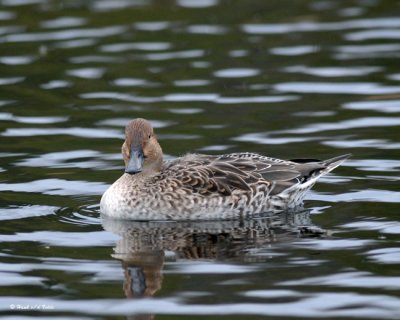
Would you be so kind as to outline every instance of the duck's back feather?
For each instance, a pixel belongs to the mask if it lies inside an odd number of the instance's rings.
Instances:
[[[252,153],[234,153],[225,155],[218,156],[191,154],[185,156],[165,163],[160,175],[168,180],[172,179],[182,188],[188,192],[200,194],[205,196],[213,194],[225,195],[230,195],[234,192],[246,191],[250,192],[262,184],[268,191],[268,195],[273,196],[306,182],[315,181],[318,177],[331,171],[348,157],[348,155],[324,161],[312,159],[297,159],[288,161],[267,157]]]

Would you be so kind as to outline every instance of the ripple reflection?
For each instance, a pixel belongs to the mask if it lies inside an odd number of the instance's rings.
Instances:
[[[114,220],[106,217],[102,217],[102,224],[104,229],[120,236],[115,247],[113,257],[122,260],[125,277],[125,294],[129,297],[147,296],[152,295],[162,287],[162,280],[161,271],[166,261],[185,260],[177,264],[172,264],[163,274],[177,273],[181,274],[206,273],[244,273],[257,271],[256,267],[238,265],[237,262],[257,257],[261,259],[263,255],[258,255],[259,250],[274,243],[283,242],[289,242],[300,236],[306,236],[320,237],[325,235],[325,231],[312,224],[308,211],[294,213],[290,212],[250,219],[218,221],[183,221],[179,222],[175,221],[160,222],[154,221],[143,222]],[[189,262],[194,260],[202,260],[195,263]],[[138,292],[135,288],[141,288]]]

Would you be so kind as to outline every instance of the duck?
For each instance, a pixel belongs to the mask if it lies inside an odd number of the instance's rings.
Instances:
[[[145,221],[156,220],[210,220],[233,219],[294,209],[301,205],[306,194],[320,177],[324,176],[344,162],[351,154],[346,154],[326,160],[302,159],[284,160],[248,152],[213,155],[190,153],[172,160],[164,160],[162,150],[150,122],[138,117],[127,124],[125,130],[125,140],[122,145],[122,155],[125,165],[124,174],[103,193],[100,203],[100,213],[106,217],[115,219]]]

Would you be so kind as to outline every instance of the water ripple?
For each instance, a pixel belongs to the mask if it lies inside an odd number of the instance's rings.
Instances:
[[[74,64],[95,63],[121,63],[125,61],[126,60],[120,57],[107,56],[95,55],[83,55],[85,56],[81,56],[73,57],[69,58],[70,62]]]
[[[382,264],[400,264],[400,247],[395,247],[397,248],[384,248],[371,250],[366,253],[366,254],[370,259]]]
[[[261,72],[260,71],[256,69],[246,68],[231,68],[227,69],[224,69],[215,71],[214,74],[215,77],[224,78],[235,78],[252,77],[257,75]]]
[[[385,127],[396,126],[400,125],[400,117],[364,117],[362,118],[340,121],[333,123],[316,123],[295,129],[289,130],[281,131],[281,133],[294,133],[298,134],[315,133],[317,132],[328,131],[345,130],[361,128],[380,127]]]
[[[301,73],[315,76],[324,77],[334,77],[355,76],[359,76],[368,75],[372,73],[378,72],[383,70],[383,67],[366,66],[362,66],[352,67],[348,66],[344,67],[310,67],[302,65],[297,66],[292,66],[284,68],[283,71],[291,73]]]
[[[145,79],[135,78],[119,78],[112,81],[112,83],[113,85],[121,87],[155,87],[159,85],[155,82],[151,82]]]
[[[7,20],[11,20],[15,18],[16,16],[17,15],[13,12],[9,11],[2,11],[4,10],[0,11],[0,20],[2,21]]]
[[[182,6],[180,7],[192,8],[196,9],[197,8],[205,8],[215,6],[219,4],[219,0],[204,0],[200,1],[194,0],[177,0],[177,5]]]
[[[162,99],[155,97],[141,97],[133,94],[129,94],[113,92],[93,92],[89,93],[86,93],[80,94],[80,97],[84,99],[106,99],[119,100],[123,101],[130,102],[149,103],[162,101],[160,100]]]
[[[119,237],[109,232],[103,231],[98,231],[72,232],[50,231],[37,231],[29,233],[19,232],[13,234],[0,234],[0,241],[5,242],[14,242],[29,241],[38,242],[50,246],[73,247],[108,247],[114,245],[119,238]]]
[[[0,113],[0,121],[13,121],[18,123],[35,124],[44,124],[59,123],[68,121],[69,117],[65,116],[58,116],[53,117],[49,116],[39,117],[17,116],[14,115],[10,113]]]
[[[365,110],[386,113],[400,113],[400,100],[385,100],[381,101],[377,100],[379,101],[365,101],[349,102],[342,105],[343,109],[356,110]]]
[[[277,90],[283,92],[310,93],[340,94],[352,94],[369,95],[376,94],[374,95],[385,94],[395,94],[400,93],[400,86],[386,86],[378,83],[358,82],[343,82],[339,83],[331,82],[287,82],[285,83],[279,83],[272,86]]]
[[[61,41],[55,42],[53,45],[52,43],[52,47],[60,49],[83,48],[82,47],[92,46],[96,44],[98,40],[94,39],[79,39],[77,40],[73,40]]]
[[[396,203],[400,203],[400,192],[387,190],[373,189],[366,189],[362,190],[344,193],[338,194],[333,197],[332,196],[320,195],[315,192],[310,193],[307,199],[334,202],[377,202]]]
[[[400,30],[398,29],[383,29],[379,30],[372,30],[362,31],[345,34],[344,37],[346,40],[353,41],[362,41],[374,39],[400,39]]]
[[[91,6],[94,11],[105,12],[112,10],[120,10],[125,8],[141,6],[145,6],[149,4],[148,1],[144,0],[137,0],[133,1],[129,0],[115,0],[111,1],[107,0],[95,0],[97,1],[90,2]]]
[[[117,43],[108,45],[104,45],[100,47],[100,51],[105,52],[122,52],[134,50],[153,51],[162,51],[167,50],[172,48],[172,44],[168,42],[134,42],[132,43]]]
[[[77,181],[58,179],[45,179],[26,182],[16,183],[0,183],[0,191],[26,192],[33,193],[40,193],[50,195],[64,195],[62,196],[70,195],[100,195],[107,189],[108,185],[99,182]]]
[[[377,230],[381,232],[381,233],[390,234],[400,234],[400,222],[398,221],[373,220],[362,220],[364,221],[360,221],[352,222],[342,225],[342,227],[347,228],[361,230]],[[398,198],[397,201],[392,201],[395,202],[400,202],[400,198]]]
[[[16,164],[23,167],[35,167],[58,168],[77,168],[99,170],[103,170],[105,169],[110,170],[117,167],[111,165],[106,161],[115,160],[120,160],[121,156],[114,154],[109,155],[100,153],[100,152],[92,150],[75,150],[71,151],[54,152],[32,157],[18,161]],[[89,159],[96,159],[94,160],[87,160]]]
[[[194,262],[187,261],[181,262],[173,267],[173,268],[163,272],[171,274],[177,273],[178,274],[218,274],[220,273],[225,274],[244,273],[253,272],[257,270],[258,268],[254,266],[250,266],[227,264],[211,262],[202,262],[198,261]]]
[[[399,56],[400,44],[367,44],[365,45],[352,45],[336,46],[334,51],[338,52],[333,56],[337,59],[343,60],[348,59],[372,58],[397,57]]]
[[[80,38],[99,38],[112,36],[120,34],[126,32],[127,28],[124,26],[110,26],[108,27],[97,28],[91,29],[79,29],[63,30],[51,32],[33,33],[23,33],[17,34],[7,35],[1,38],[0,37],[0,41],[5,41],[9,43],[14,42],[38,42],[47,41],[64,40]]]
[[[105,68],[80,68],[78,69],[72,69],[65,71],[68,75],[80,78],[87,79],[97,79],[101,78],[104,74],[105,72]]]
[[[400,148],[400,142],[392,142],[386,139],[349,139],[347,136],[344,140],[340,139],[325,141],[321,142],[322,144],[333,147],[342,149],[345,148],[369,148],[385,150],[395,150]]]
[[[59,222],[65,222],[71,224],[83,226],[92,225],[101,225],[100,213],[99,208],[99,204],[94,205],[86,205],[79,207],[77,211],[68,207],[57,210],[57,213],[60,217]]]
[[[274,290],[253,290],[247,291],[243,293],[243,296],[248,297],[265,298],[269,298],[273,299],[277,298],[298,297],[304,296],[303,295],[303,293],[297,291],[291,290],[285,290],[281,289],[281,290],[276,289]]]
[[[204,110],[200,108],[170,108],[167,110],[171,113],[176,114],[183,114],[181,115],[188,114],[196,114],[204,112]]]
[[[25,27],[19,26],[1,26],[0,29],[0,35],[4,35],[12,33],[21,32],[23,32],[25,29]],[[4,40],[4,37],[0,37],[0,42],[1,44]]]
[[[377,172],[399,172],[400,170],[400,160],[388,159],[359,159],[355,160],[348,160],[346,161],[346,165],[351,167],[355,167],[359,170]]]
[[[400,81],[400,73],[394,73],[396,74],[391,74],[386,77],[391,80]]]
[[[43,136],[66,135],[75,136],[85,138],[123,138],[123,134],[117,130],[101,128],[102,129],[86,128],[44,128],[43,129],[37,128],[9,128],[0,135],[3,136],[13,137],[34,136]]]
[[[248,55],[249,55],[249,51],[244,49],[238,49],[234,50],[230,50],[229,52],[229,56],[234,57],[244,57]]]
[[[205,51],[201,49],[195,49],[191,50],[187,50],[170,52],[156,53],[151,53],[140,55],[137,56],[138,59],[153,61],[174,60],[172,59],[186,59],[202,57],[205,55]]]
[[[344,8],[339,10],[338,12],[339,16],[346,17],[350,17],[359,16],[365,13],[366,11],[366,9],[361,7],[347,7],[349,8]]]
[[[400,277],[380,276],[373,275],[372,273],[366,272],[346,272],[342,273],[318,277],[314,277],[297,280],[290,281],[286,281],[279,283],[282,285],[294,286],[303,285],[319,285],[339,287],[372,288],[379,288],[379,289],[383,287],[389,289],[396,290],[400,290]]]
[[[22,269],[18,264],[18,272],[31,272],[47,270],[60,271],[68,270],[68,272],[77,273],[84,273],[88,275],[88,283],[96,281],[120,281],[123,277],[122,270],[119,264],[115,261],[106,261],[98,260],[94,261],[82,259],[56,258],[51,257],[47,257],[43,258],[37,258],[38,263],[26,263]],[[16,271],[17,264],[13,263],[2,263],[0,266],[0,271],[11,272],[13,275]],[[21,282],[20,285],[24,285]]]
[[[2,5],[9,6],[22,6],[27,5],[38,4],[44,2],[41,0],[3,0],[1,1]]]
[[[88,99],[107,99],[120,100],[129,102],[150,103],[166,101],[167,102],[177,102],[200,101],[212,102],[220,104],[250,103],[270,103],[290,101],[299,99],[299,97],[294,95],[274,96],[268,96],[234,97],[223,97],[215,93],[171,93],[161,97],[150,97],[138,96],[134,94],[129,94],[113,92],[92,92],[90,93],[85,93],[80,95],[81,98]]]
[[[43,28],[52,29],[59,28],[76,27],[84,25],[87,23],[87,19],[78,17],[69,17],[66,16],[62,17],[51,20],[44,21],[39,24]]]
[[[58,210],[58,207],[43,205],[26,205],[22,206],[13,206],[6,208],[2,208],[0,215],[0,221],[7,220],[21,219],[42,216],[55,214],[56,210]]]
[[[335,31],[353,29],[361,29],[399,27],[400,25],[400,19],[396,17],[391,18],[385,17],[386,18],[366,19],[360,19],[335,22],[329,22],[321,23],[306,21],[293,23],[261,24],[245,24],[241,26],[243,31],[250,34],[279,34],[295,32],[310,32]],[[387,31],[385,29],[381,31]]]
[[[144,22],[137,22],[133,25],[135,29],[143,31],[159,31],[164,30],[170,27],[171,23],[168,21],[149,21]]]
[[[214,151],[218,151],[220,152],[225,151],[233,147],[232,145],[209,145],[211,146],[207,146],[197,149],[200,151],[208,151],[206,152]]]
[[[215,25],[191,25],[186,28],[188,33],[199,34],[210,34],[219,35],[224,34],[227,32],[227,28],[223,26]]]
[[[62,80],[53,80],[46,83],[40,85],[40,87],[46,90],[71,87],[72,85],[72,83],[68,81]]]
[[[319,137],[314,136],[312,137],[294,137],[296,136],[288,137],[274,137],[267,133],[249,133],[247,134],[243,134],[239,136],[230,139],[234,141],[251,142],[259,144],[284,144],[300,142],[310,141],[322,139]]]
[[[191,79],[187,80],[176,80],[172,83],[176,86],[179,87],[196,87],[209,85],[211,82],[210,80],[196,79]]]
[[[0,272],[0,276],[2,280],[0,286],[5,286],[3,287],[12,286],[21,286],[25,285],[29,282],[29,285],[42,285],[42,283],[46,280],[44,277],[30,276],[25,275],[21,273],[21,270],[16,269],[15,265],[13,264],[12,263],[13,269],[13,270],[5,272]]]
[[[0,57],[0,63],[7,65],[24,65],[29,64],[35,61],[36,59],[36,57],[32,56],[4,56]]]
[[[353,250],[360,249],[372,244],[376,241],[372,240],[356,239],[346,238],[348,239],[316,239],[318,240],[310,239],[303,239],[302,241],[294,242],[293,244],[302,248],[310,250]]]
[[[313,45],[303,45],[301,46],[281,47],[272,48],[270,49],[270,53],[275,55],[292,56],[298,56],[317,52],[321,49],[317,46]]]
[[[108,119],[99,121],[97,124],[100,126],[115,126],[120,127],[118,128],[125,127],[128,123],[128,122],[132,120],[131,118],[110,118]],[[151,124],[153,128],[164,128],[176,124],[175,122],[167,120],[152,120],[150,119],[149,121]]]
[[[193,101],[214,101],[218,98],[218,94],[210,93],[177,93],[175,94],[168,94],[164,96],[163,100],[166,101],[170,102]]]
[[[9,77],[7,78],[0,78],[0,86],[6,85],[10,85],[14,84],[19,83],[25,80],[25,77]]]

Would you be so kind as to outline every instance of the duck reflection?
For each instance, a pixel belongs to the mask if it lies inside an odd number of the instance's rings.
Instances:
[[[122,261],[125,276],[124,287],[125,295],[129,298],[136,298],[153,296],[162,287],[162,270],[167,252],[168,259],[204,259],[216,261],[242,261],[247,259],[259,249],[276,242],[289,242],[299,237],[318,236],[323,236],[326,232],[322,229],[312,224],[309,210],[300,212],[284,212],[277,214],[247,219],[227,221],[166,221],[162,222],[152,221],[143,222],[114,220],[103,217],[102,223],[105,230],[113,232],[121,237],[114,249],[113,257]]]

